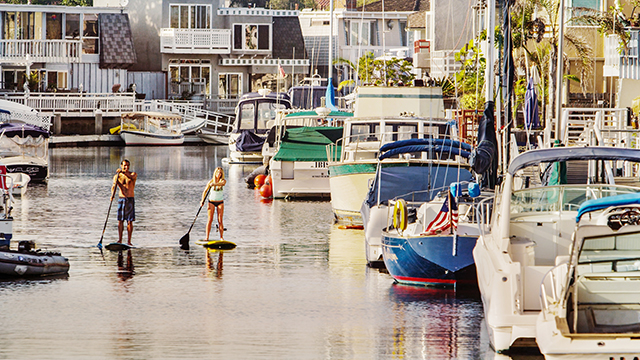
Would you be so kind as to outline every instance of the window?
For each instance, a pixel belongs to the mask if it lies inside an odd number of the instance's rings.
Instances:
[[[83,17],[83,54],[99,54],[98,18],[98,14],[84,14]]]
[[[171,28],[194,29],[210,29],[211,17],[211,5],[193,5],[183,4],[181,5],[170,5],[170,24]]]
[[[187,59],[181,60],[173,59],[169,61],[170,87],[170,95],[176,95],[180,96],[187,95],[210,95],[210,82],[211,66],[209,60]]]
[[[47,71],[47,90],[62,89],[68,89],[68,84],[67,80],[68,78],[68,73],[61,71]]]
[[[240,112],[240,116],[239,129],[247,129],[254,130],[255,112],[255,108],[254,103],[244,103],[241,107]]]
[[[218,95],[220,99],[236,98],[240,96],[242,92],[241,84],[242,84],[242,73],[219,73],[218,90]]]
[[[66,14],[65,29],[65,39],[70,40],[79,39],[80,31],[80,14]]]
[[[3,12],[2,18],[3,24],[3,34],[5,39],[35,39],[35,13],[31,12]]]
[[[46,39],[54,40],[55,39],[62,39],[62,14],[52,13],[46,13]]]
[[[570,13],[570,17],[572,17],[584,15],[584,12],[574,8],[586,8],[595,10],[602,11],[602,5],[600,0],[571,0]]]
[[[234,24],[234,50],[268,50],[271,48],[270,44],[271,40],[270,33],[270,25],[242,24]]]
[[[346,28],[348,33],[347,38],[348,45],[354,46],[359,45],[363,45],[367,46],[372,45],[378,45],[377,36],[377,22],[371,21],[350,20],[348,23],[348,27]]]
[[[408,44],[408,33],[406,29],[407,24],[405,21],[401,21],[399,22],[400,26],[399,27],[402,46],[407,46]]]

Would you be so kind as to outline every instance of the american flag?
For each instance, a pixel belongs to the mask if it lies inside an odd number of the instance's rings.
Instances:
[[[279,63],[278,66],[278,70],[280,74],[280,77],[285,78],[283,77],[287,77],[286,76],[285,72],[283,68]]]
[[[430,234],[435,234],[446,230],[450,228],[452,224],[455,229],[458,223],[458,208],[456,203],[455,198],[449,195],[443,204],[439,212],[436,216],[434,220],[425,228],[425,233]],[[451,199],[452,208],[451,215],[451,222],[449,219],[449,199]]]

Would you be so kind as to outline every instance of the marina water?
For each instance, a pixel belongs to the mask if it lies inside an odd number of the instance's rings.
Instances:
[[[482,304],[478,294],[395,285],[389,274],[366,267],[362,230],[343,230],[334,225],[329,201],[265,201],[242,181],[256,166],[224,165],[222,159],[228,156],[227,146],[183,146],[177,147],[100,147],[51,149],[49,184],[32,184],[23,199],[18,197],[14,206],[14,248],[19,240],[34,240],[43,249],[60,251],[72,264],[68,277],[31,280],[7,280],[0,282],[0,359],[207,359],[541,359],[540,355],[494,355],[482,325]],[[107,215],[112,177],[124,157],[138,174],[133,242],[138,248],[120,254],[107,251],[102,255],[97,247]],[[178,241],[187,232],[198,209],[202,191],[216,166],[223,166],[227,180],[225,191],[225,239],[238,243],[236,250],[212,253],[192,243],[205,235],[206,209],[202,210],[190,234],[191,250],[180,250]],[[107,221],[104,243],[117,241],[116,202]]]

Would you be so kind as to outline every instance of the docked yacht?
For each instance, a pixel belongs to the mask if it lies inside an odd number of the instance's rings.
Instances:
[[[337,222],[358,225],[363,225],[360,209],[375,175],[378,161],[393,161],[392,159],[378,160],[380,148],[385,144],[401,140],[415,139],[442,138],[450,129],[449,121],[443,118],[444,107],[441,88],[435,87],[359,87],[357,91],[354,116],[344,122],[343,137],[334,144],[327,146],[332,209]]]
[[[49,160],[49,132],[37,126],[24,123],[12,123],[0,123],[0,158],[9,173],[23,173],[28,175],[31,181],[36,182],[43,182],[47,180],[49,175],[49,170],[48,166]]]
[[[559,264],[567,261],[581,243],[575,243],[582,237],[593,236],[599,240],[588,245],[604,255],[611,252],[611,244],[619,244],[611,231],[607,233],[589,226],[602,212],[595,209],[587,214],[582,206],[595,199],[603,200],[610,197],[613,203],[617,195],[640,192],[640,188],[621,185],[616,185],[614,174],[624,174],[634,169],[633,164],[640,163],[640,150],[623,148],[588,146],[584,147],[561,147],[530,150],[514,158],[509,165],[507,173],[494,199],[492,216],[482,216],[484,226],[480,226],[481,232],[473,253],[489,337],[493,347],[497,352],[507,351],[511,346],[526,345],[535,346],[537,324],[541,311],[541,283],[546,274]],[[574,291],[593,291],[600,285],[603,289],[611,284],[615,274],[610,276],[592,277],[594,288],[587,289],[578,284]],[[584,318],[583,314],[576,315],[576,301],[580,300],[580,293],[573,292],[570,303],[574,305],[570,327],[561,331],[575,331],[575,317],[581,322]],[[617,265],[607,257],[600,257],[585,267],[606,267],[606,261],[611,271]],[[630,266],[634,261],[622,259],[619,266]],[[584,218],[585,230],[580,230],[580,217]],[[584,267],[578,262],[578,269],[582,275]],[[590,301],[598,303],[596,295]],[[636,246],[629,242],[626,246]]]
[[[615,189],[619,195],[587,200],[579,207],[575,222],[576,226],[569,254],[566,259],[558,259],[560,264],[549,271],[543,279],[540,294],[542,309],[536,323],[536,342],[546,359],[606,358],[635,359],[640,353],[640,306],[637,301],[640,290],[640,196],[639,189],[625,189]]]
[[[230,163],[263,163],[262,148],[266,138],[268,130],[275,125],[275,121],[278,110],[291,109],[291,103],[287,94],[281,93],[273,93],[267,89],[260,89],[259,92],[255,92],[244,94],[241,97],[236,108],[236,117],[233,130],[229,137],[228,142],[230,153]]]
[[[271,129],[263,147],[263,157],[269,160],[269,170],[271,177],[272,194],[274,198],[330,198],[330,193],[326,146],[334,143],[342,136],[344,119],[350,118],[352,113],[332,111],[326,108],[319,108],[312,111],[281,112],[278,116],[277,125]]]

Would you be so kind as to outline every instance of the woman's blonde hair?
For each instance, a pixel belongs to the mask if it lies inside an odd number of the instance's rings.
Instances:
[[[221,174],[220,180],[225,180],[225,175],[223,170],[221,167],[217,167],[214,171],[212,179],[215,180],[216,175],[216,171],[217,173],[219,171]],[[224,187],[220,186],[213,186],[214,190],[218,191],[222,189]]]

